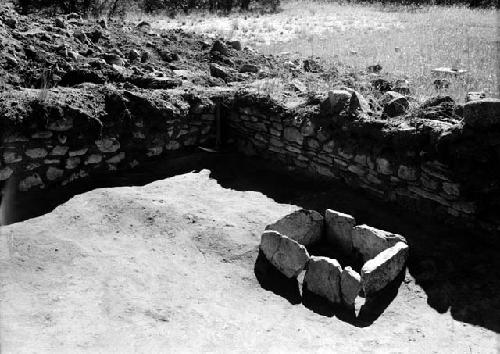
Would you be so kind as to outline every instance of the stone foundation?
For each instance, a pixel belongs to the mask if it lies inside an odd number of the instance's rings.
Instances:
[[[207,89],[203,92],[187,92],[172,90],[131,91],[87,85],[81,88],[62,91],[52,88],[48,101],[41,100],[36,90],[23,89],[15,92],[1,102],[4,110],[9,107],[1,124],[2,132],[0,143],[0,182],[13,181],[20,192],[63,185],[88,176],[95,172],[117,171],[135,167],[145,160],[168,156],[176,152],[186,151],[211,141],[211,145],[232,142],[240,152],[275,161],[289,169],[326,179],[341,180],[380,199],[398,204],[407,209],[461,226],[497,235],[500,231],[500,183],[500,124],[494,114],[498,101],[470,102],[462,109],[463,119],[437,120],[416,116],[383,120],[360,112],[362,97],[355,92],[357,107],[356,115],[323,112],[322,104],[302,102],[293,105],[276,102],[266,97],[248,93],[236,93],[230,89]]]

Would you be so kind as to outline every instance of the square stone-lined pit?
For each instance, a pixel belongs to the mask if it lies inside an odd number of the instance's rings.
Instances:
[[[365,225],[357,225],[354,216],[327,209],[324,216],[315,211],[300,209],[267,226],[261,240],[260,248],[268,260],[282,273],[289,278],[296,277],[305,269],[304,286],[308,291],[325,298],[332,303],[338,303],[348,307],[352,307],[362,288],[365,297],[373,297],[395,279],[404,270],[409,253],[409,248],[403,236]],[[338,259],[322,256],[310,255],[306,247],[313,247],[320,243],[324,243],[329,247],[353,258],[360,257],[363,264],[359,273],[347,265],[342,266]]]

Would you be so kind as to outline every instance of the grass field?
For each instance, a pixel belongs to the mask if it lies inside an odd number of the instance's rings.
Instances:
[[[474,10],[463,7],[441,7],[437,6],[415,7],[346,4],[304,1],[284,2],[282,12],[275,14],[234,13],[226,17],[204,13],[195,13],[179,16],[174,19],[158,17],[154,19],[154,26],[160,28],[179,28],[215,37],[219,36],[241,40],[245,44],[269,54],[290,53],[290,55],[319,57],[325,64],[338,65],[341,69],[355,72],[377,63],[381,64],[385,73],[391,73],[399,77],[405,77],[410,81],[414,96],[420,100],[438,93],[449,94],[461,102],[468,91],[484,91],[487,96],[499,97],[500,56],[499,11],[491,9]],[[450,67],[468,70],[466,74],[448,79],[451,83],[449,88],[437,91],[433,84],[435,78],[430,70],[437,67]]]

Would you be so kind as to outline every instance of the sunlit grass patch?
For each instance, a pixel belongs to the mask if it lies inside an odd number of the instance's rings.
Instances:
[[[410,82],[413,94],[419,101],[436,94],[449,94],[459,101],[463,101],[468,91],[484,91],[487,96],[500,96],[499,80],[500,54],[498,11],[491,9],[471,9],[463,7],[417,6],[395,6],[344,4],[307,1],[284,2],[282,12],[275,14],[247,14],[233,13],[226,17],[203,13],[195,13],[179,16],[174,19],[155,18],[155,28],[181,28],[215,37],[219,36],[239,40],[268,54],[287,52],[298,55],[319,57],[323,62],[332,64],[343,63],[342,69],[355,72],[366,69],[368,65],[381,64],[384,72],[407,78]],[[437,67],[450,67],[467,70],[466,74],[446,78],[450,83],[448,88],[437,89],[433,83],[436,78],[430,71]]]

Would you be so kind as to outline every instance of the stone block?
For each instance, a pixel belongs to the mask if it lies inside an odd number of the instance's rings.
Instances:
[[[268,230],[263,233],[261,239],[260,248],[267,259],[272,264],[282,273],[289,278],[296,277],[306,266],[309,260],[309,256],[308,252],[304,246],[276,231]]]
[[[347,266],[346,268],[342,270],[340,280],[340,286],[342,297],[343,302],[350,307],[354,306],[355,300],[359,293],[362,287],[361,284],[361,278],[360,274],[353,270],[351,267]]]
[[[353,228],[352,235],[353,249],[360,253],[363,257],[363,261],[365,262],[375,257],[376,255],[399,242],[406,242],[403,236],[374,228],[366,225],[358,225]]]
[[[9,167],[8,166],[1,169],[0,170],[0,181],[3,181],[8,179],[13,174],[13,170]]]
[[[304,286],[311,292],[327,299],[332,303],[340,303],[342,298],[341,295],[341,277],[342,269],[338,261],[327,257],[311,256],[309,261],[307,270],[304,279]]]
[[[31,149],[27,149],[25,152],[26,155],[32,159],[44,158],[48,154],[46,150],[43,148],[33,148]]]
[[[59,156],[64,156],[68,152],[69,148],[70,147],[58,145],[51,150],[50,155]]]
[[[273,230],[278,232],[303,245],[307,246],[316,243],[321,239],[323,231],[323,216],[316,211],[310,210],[300,209],[282,218],[276,222],[267,226],[265,230]]]
[[[118,140],[114,138],[107,138],[103,139],[94,141],[96,145],[99,150],[104,153],[110,153],[115,152],[120,148],[120,144]]]
[[[14,151],[7,151],[3,153],[3,158],[5,163],[7,164],[16,163],[22,161],[22,156],[16,152]]]
[[[47,169],[46,176],[49,181],[53,181],[62,178],[64,171],[61,169],[51,166]]]
[[[325,227],[326,241],[336,247],[338,247],[346,254],[350,254],[352,251],[352,231],[356,223],[355,219],[350,215],[338,212],[330,209],[326,209],[325,214]]]
[[[404,268],[409,252],[409,248],[407,244],[403,242],[397,242],[395,245],[381,252],[375,257],[364,264],[361,271],[361,282],[364,292],[367,297],[381,290],[397,277]]]
[[[469,102],[464,105],[463,113],[463,117],[465,125],[473,127],[486,128],[491,126],[500,124],[500,99],[494,98],[487,98]]]
[[[400,165],[398,171],[398,175],[401,179],[409,181],[413,181],[417,180],[418,177],[418,173],[416,169],[412,167],[404,165]]]
[[[44,183],[39,175],[35,173],[35,174],[32,175],[20,181],[18,188],[20,192],[21,190],[22,192],[27,191],[35,187],[44,187]]]
[[[72,157],[77,156],[81,156],[86,154],[88,150],[88,148],[81,148],[81,149],[70,151],[69,152],[69,156]]]
[[[390,175],[393,174],[393,170],[391,164],[387,159],[383,158],[377,158],[376,160],[377,170],[378,172],[386,175]]]
[[[302,145],[303,141],[303,137],[299,130],[297,128],[291,127],[286,127],[284,130],[284,136],[287,141],[298,144],[298,145]]]

